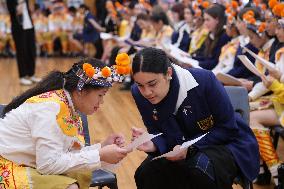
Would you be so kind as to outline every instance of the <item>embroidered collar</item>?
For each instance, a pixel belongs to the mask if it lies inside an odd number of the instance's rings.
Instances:
[[[70,106],[72,110],[72,114],[75,115],[79,115],[75,109],[75,106],[74,105],[70,94],[67,90],[63,89],[64,92],[66,96],[68,101],[68,105]]]
[[[271,39],[264,44],[262,48],[262,49],[264,52],[271,48],[272,45],[275,40],[275,38],[273,38]]]

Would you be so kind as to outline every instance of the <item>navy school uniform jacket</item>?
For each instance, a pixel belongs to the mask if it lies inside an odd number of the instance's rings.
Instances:
[[[248,179],[252,180],[257,176],[259,169],[259,154],[257,141],[251,129],[245,123],[238,114],[235,114],[229,99],[224,88],[216,78],[212,72],[200,69],[188,69],[199,85],[187,92],[187,96],[183,101],[175,115],[173,114],[177,102],[180,85],[175,70],[173,73],[173,79],[171,80],[169,93],[161,102],[155,105],[151,104],[148,100],[143,97],[135,83],[132,87],[132,94],[142,117],[144,123],[149,133],[153,134],[164,133],[152,140],[158,150],[157,154],[162,154],[171,150],[177,145],[180,145],[184,142],[195,138],[207,132],[209,132],[203,139],[194,144],[195,147],[201,149],[211,145],[225,145],[231,152],[234,157],[235,161],[240,168],[242,172]],[[157,120],[154,119],[153,114],[154,108],[157,112]]]
[[[190,43],[191,40],[190,35],[186,29],[186,27],[188,27],[186,23],[183,24],[183,25],[179,27],[177,31],[174,31],[171,37],[171,43],[174,44],[179,43],[178,46],[178,48],[186,52],[188,52]],[[180,42],[178,42],[179,38],[181,38]]]
[[[254,74],[249,70],[245,67],[245,66],[237,56],[243,54],[247,56],[250,61],[254,64],[255,63],[255,59],[248,53],[247,52],[243,53],[243,49],[240,45],[237,50],[235,58],[233,68],[226,74],[228,74],[237,78],[249,78],[254,77]],[[249,49],[255,53],[256,53],[257,55],[259,50],[250,43],[249,43],[245,46]]]
[[[210,70],[211,70],[218,64],[219,60],[219,55],[220,57],[222,47],[230,41],[232,39],[226,34],[225,30],[223,33],[218,40],[218,41],[215,46],[211,56],[208,56],[204,54],[205,46],[205,41],[203,44],[201,48],[203,52],[197,53],[197,56],[193,56],[194,59],[199,61],[199,66],[205,69]]]

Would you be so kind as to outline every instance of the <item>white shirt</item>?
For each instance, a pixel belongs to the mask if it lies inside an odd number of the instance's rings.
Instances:
[[[25,1],[23,4],[23,29],[25,30],[33,28],[33,27],[30,16],[29,16],[27,3]]]
[[[56,117],[60,110],[60,105],[54,102],[44,102],[42,103],[25,103],[21,105],[7,114],[4,119],[0,119],[0,155],[5,158],[14,162],[36,168],[41,174],[61,174],[78,170],[94,170],[100,167],[101,163],[99,154],[100,144],[98,144],[86,147],[82,147],[81,150],[76,150],[72,149],[73,144],[77,138],[65,135],[62,131],[56,120]]]

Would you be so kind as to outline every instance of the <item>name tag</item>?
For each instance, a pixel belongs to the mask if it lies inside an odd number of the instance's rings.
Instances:
[[[213,127],[214,123],[213,117],[211,114],[210,116],[202,120],[197,122],[197,123],[201,130],[207,130],[212,127]]]

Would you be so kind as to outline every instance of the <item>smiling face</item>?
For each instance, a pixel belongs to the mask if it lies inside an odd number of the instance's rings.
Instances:
[[[103,101],[103,98],[107,92],[108,90],[108,88],[103,88],[99,89],[89,89],[83,90],[80,92],[78,91],[74,91],[72,94],[72,99],[74,103],[75,108],[81,112],[87,115],[91,115],[92,114],[98,110],[101,103],[102,105]]]
[[[172,74],[172,70],[173,69],[169,68],[167,75],[160,73],[142,72],[138,72],[134,74],[133,78],[136,83],[141,94],[152,104],[157,104],[162,101],[168,93],[170,85],[170,81],[169,76],[173,75]]]

